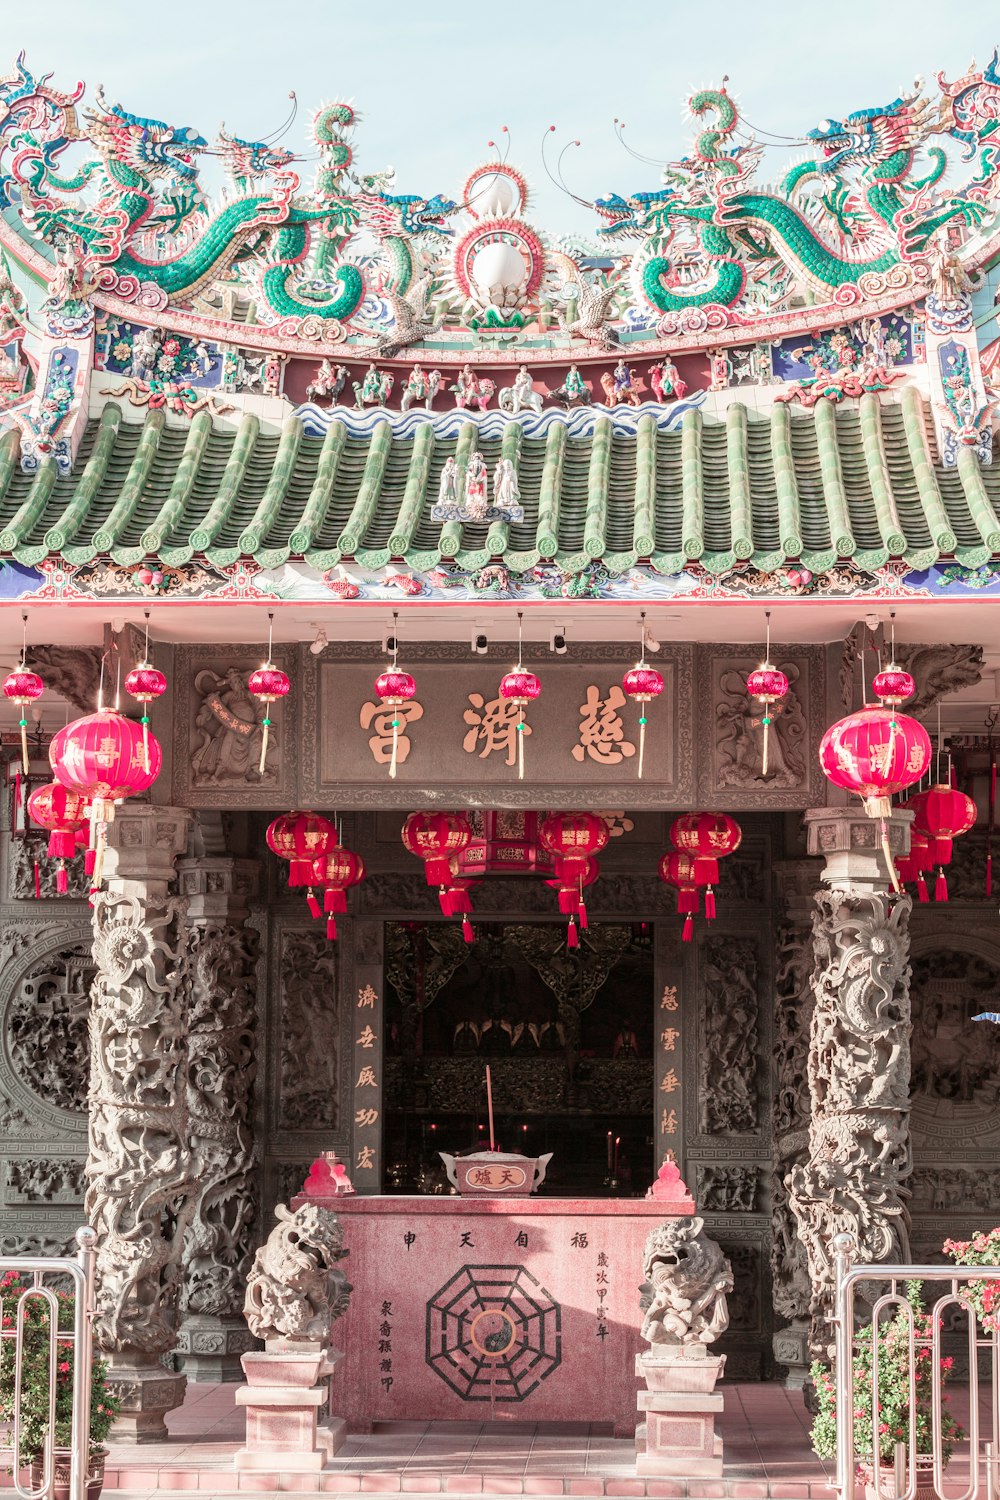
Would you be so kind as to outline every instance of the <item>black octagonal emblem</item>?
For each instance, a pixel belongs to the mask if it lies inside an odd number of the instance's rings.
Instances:
[[[463,1401],[519,1402],[525,1399],[561,1362],[561,1308],[530,1272],[523,1267],[499,1265],[465,1265],[427,1302],[426,1361]]]

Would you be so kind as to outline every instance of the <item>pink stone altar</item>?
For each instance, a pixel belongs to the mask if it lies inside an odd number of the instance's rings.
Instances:
[[[636,1425],[636,1357],[641,1351],[639,1295],[645,1239],[655,1221],[694,1210],[686,1195],[674,1200],[344,1196],[336,1204],[350,1258],[343,1264],[354,1289],[349,1309],[337,1326],[337,1342],[345,1351],[332,1385],[331,1404],[354,1430],[382,1420],[500,1420],[613,1422],[618,1435],[632,1434]]]

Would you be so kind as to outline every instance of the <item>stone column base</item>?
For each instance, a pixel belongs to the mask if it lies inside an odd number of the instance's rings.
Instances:
[[[716,1414],[723,1411],[723,1396],[713,1391],[725,1363],[725,1356],[685,1356],[679,1348],[667,1350],[651,1350],[636,1357],[636,1373],[645,1380],[647,1389],[638,1393],[638,1410],[645,1419],[637,1430],[637,1474],[678,1477],[719,1477],[723,1473],[722,1440],[714,1431]]]
[[[772,1346],[775,1362],[788,1368],[783,1383],[786,1389],[801,1390],[809,1377],[811,1359],[809,1347],[809,1328],[806,1324],[798,1325],[794,1323],[772,1335]]]
[[[259,1347],[259,1342],[249,1332],[244,1318],[240,1315],[221,1316],[191,1315],[184,1318],[179,1329],[175,1352],[179,1367],[190,1380],[201,1383],[220,1383],[240,1380],[243,1374],[240,1356]]]
[[[321,1422],[318,1417],[327,1400],[329,1377],[342,1355],[342,1351],[304,1343],[297,1349],[289,1339],[284,1348],[243,1354],[241,1361],[249,1383],[236,1389],[236,1404],[246,1408],[246,1446],[234,1455],[235,1470],[319,1472],[345,1442],[347,1422],[334,1416]]]
[[[131,1364],[125,1359],[111,1355],[109,1359],[109,1384],[121,1400],[122,1407],[110,1434],[112,1441],[128,1442],[137,1444],[166,1441],[169,1437],[164,1416],[183,1403],[187,1380],[185,1375],[170,1372],[158,1362],[145,1365]]]

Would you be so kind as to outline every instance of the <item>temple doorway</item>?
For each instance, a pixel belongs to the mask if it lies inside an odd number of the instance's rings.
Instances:
[[[474,943],[465,944],[458,924],[430,921],[386,923],[386,971],[385,1158],[387,1191],[446,1192],[448,1184],[438,1151],[458,1152],[487,1144],[485,1068],[491,1068],[497,1144],[533,1156],[552,1152],[546,1185],[559,1194],[627,1196],[643,1188],[654,1175],[653,1104],[654,999],[653,928],[647,923],[594,923],[581,934],[580,948],[568,951],[562,922],[512,921],[476,922]]]

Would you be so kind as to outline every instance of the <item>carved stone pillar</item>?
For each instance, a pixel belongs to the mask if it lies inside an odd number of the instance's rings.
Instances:
[[[811,915],[819,870],[814,860],[788,860],[774,866],[779,911],[774,998],[772,1097],[772,1125],[774,1164],[771,1185],[772,1240],[770,1257],[775,1314],[786,1323],[772,1335],[775,1361],[786,1368],[785,1386],[800,1389],[808,1375],[810,1279],[805,1247],[792,1213],[786,1180],[791,1169],[807,1161],[810,1100],[807,1073],[810,1027],[814,1005],[811,978],[813,964]]]
[[[186,1008],[181,962],[187,939],[184,898],[169,893],[176,855],[185,847],[190,812],[174,807],[126,805],[110,827],[105,889],[96,897],[93,914],[94,958],[98,970],[92,991],[90,1113],[85,1205],[88,1219],[98,1233],[97,1284],[94,1332],[124,1406],[114,1433],[127,1441],[154,1441],[166,1438],[164,1415],[183,1400],[185,1377],[166,1370],[161,1357],[174,1347],[181,1248],[190,1216],[192,1171],[185,1119]]]
[[[826,856],[813,917],[813,1009],[808,1064],[811,1113],[807,1162],[791,1169],[786,1184],[807,1252],[810,1278],[810,1347],[815,1357],[831,1357],[833,1268],[829,1241],[844,1229],[856,1236],[861,1261],[898,1262],[907,1259],[909,1219],[903,1182],[911,1170],[909,1133],[910,1033],[909,896],[890,897],[888,873],[877,842],[877,826],[859,810],[829,808],[805,812],[809,852]],[[890,846],[896,856],[908,853],[911,813],[895,813],[889,823]]]
[[[253,1126],[253,1090],[256,1071],[256,1015],[258,932],[247,925],[248,904],[258,889],[259,863],[222,856],[202,856],[178,861],[178,884],[186,901],[189,936],[185,960],[188,1019],[185,1080],[189,1146],[193,1172],[193,1211],[182,1254],[181,1319],[177,1345],[181,1369],[194,1380],[211,1383],[241,1378],[240,1355],[255,1346],[243,1316],[245,1284],[252,1258],[258,1205]]]

